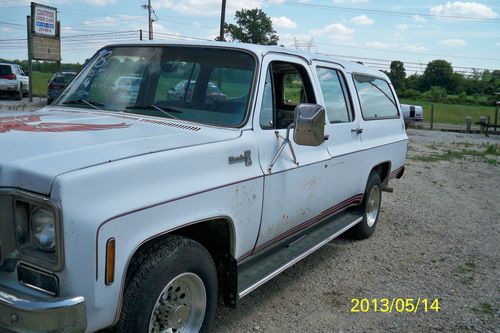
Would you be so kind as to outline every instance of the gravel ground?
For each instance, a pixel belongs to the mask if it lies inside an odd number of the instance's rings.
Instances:
[[[483,154],[490,143],[500,150],[500,136],[471,135],[417,130],[409,130],[410,145],[405,174],[402,179],[393,181],[394,193],[384,193],[381,215],[376,233],[365,241],[335,240],[244,298],[236,310],[218,307],[214,332],[370,332],[374,331],[419,332],[445,331],[462,332],[500,332],[499,306],[500,302],[500,229],[499,225],[500,205],[500,157]],[[352,298],[420,298],[439,299],[440,312],[424,312],[420,309],[415,313],[351,313]]]
[[[41,108],[46,105],[46,98],[34,97],[32,102],[30,103],[28,98],[24,98],[20,101],[7,98],[3,97],[0,97],[0,111],[33,111]]]

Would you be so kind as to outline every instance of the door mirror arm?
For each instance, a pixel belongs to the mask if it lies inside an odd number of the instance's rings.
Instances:
[[[287,127],[286,136],[284,139],[281,135],[280,137],[279,131],[275,131],[275,134],[278,140],[281,138],[283,141],[280,147],[276,153],[269,167],[268,168],[268,172],[272,174],[272,169],[275,163],[287,145],[289,146],[292,155],[293,161],[297,166],[299,166],[299,162],[297,161],[295,153],[292,145],[290,139],[290,133],[291,129],[295,128],[295,123],[292,123]]]

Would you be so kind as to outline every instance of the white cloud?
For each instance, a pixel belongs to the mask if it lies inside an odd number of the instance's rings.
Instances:
[[[488,19],[495,18],[499,15],[489,7],[485,5],[475,2],[468,2],[457,1],[453,2],[448,2],[445,4],[440,5],[431,7],[430,11],[432,15],[439,16],[464,17],[468,17],[478,19]]]
[[[365,15],[360,15],[351,19],[350,22],[357,25],[371,25],[375,23],[376,22]]]
[[[108,16],[102,18],[87,20],[86,19],[83,23],[88,26],[95,27],[112,27],[121,24],[125,21],[128,21],[145,20],[143,16],[137,16],[129,15],[121,14],[123,15],[112,16],[114,17]]]
[[[220,16],[221,6],[221,0],[182,0],[178,1],[166,0],[153,0],[152,5],[154,9],[170,9],[185,15],[202,16]],[[263,0],[232,0],[227,2],[226,9],[226,17],[237,10],[244,9],[262,8]]]
[[[438,42],[438,44],[446,46],[455,47],[462,47],[467,45],[466,41],[461,39],[446,39]]]
[[[0,3],[0,8],[3,7],[26,5],[28,5],[29,6],[32,0],[1,0]],[[71,3],[71,0],[45,0],[43,1],[39,1],[46,5],[52,6],[57,5],[66,4]]]
[[[345,41],[350,40],[355,31],[354,29],[346,27],[346,26],[340,23],[333,23],[322,28],[318,29],[311,30],[310,33],[317,36],[327,35],[333,42],[338,43]]]
[[[404,42],[401,46],[402,49],[407,51],[416,52],[426,52],[427,50],[424,46],[411,44],[405,43]]]
[[[395,27],[399,30],[406,30],[410,27],[406,24],[400,24]]]
[[[297,26],[296,22],[293,21],[287,17],[283,16],[279,17],[271,17],[271,20],[273,24],[273,26],[285,28],[290,29],[296,28]]]
[[[414,52],[424,52],[428,50],[424,47],[420,45],[416,45],[407,43],[387,43],[376,41],[372,42],[366,42],[365,45],[366,46],[373,49],[388,50],[402,50]]]
[[[98,6],[102,6],[114,4],[116,3],[116,0],[86,0],[87,3],[91,5]]]
[[[419,15],[413,15],[412,18],[415,22],[420,23],[425,23],[427,20],[421,16]]]
[[[334,0],[332,1],[336,4],[350,4],[365,3],[369,1],[370,0]]]

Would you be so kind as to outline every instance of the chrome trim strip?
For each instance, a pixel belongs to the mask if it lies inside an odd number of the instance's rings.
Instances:
[[[239,297],[241,298],[245,296],[263,284],[279,274],[293,265],[303,259],[317,250],[352,227],[358,223],[362,221],[363,217],[359,217],[359,218],[321,242],[302,254],[292,260],[271,273],[267,276],[258,281],[254,284],[239,293]]]

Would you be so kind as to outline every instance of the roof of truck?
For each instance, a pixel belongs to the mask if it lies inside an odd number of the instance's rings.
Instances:
[[[386,74],[381,71],[375,69],[355,62],[350,61],[334,56],[316,53],[305,52],[284,47],[232,42],[204,41],[191,41],[177,40],[175,41],[143,41],[111,44],[107,46],[125,45],[158,46],[186,45],[187,46],[204,46],[237,49],[249,51],[260,57],[270,52],[292,55],[302,57],[310,63],[315,60],[320,61],[333,62],[340,65],[348,72],[352,72],[363,73],[381,77],[387,78]]]

